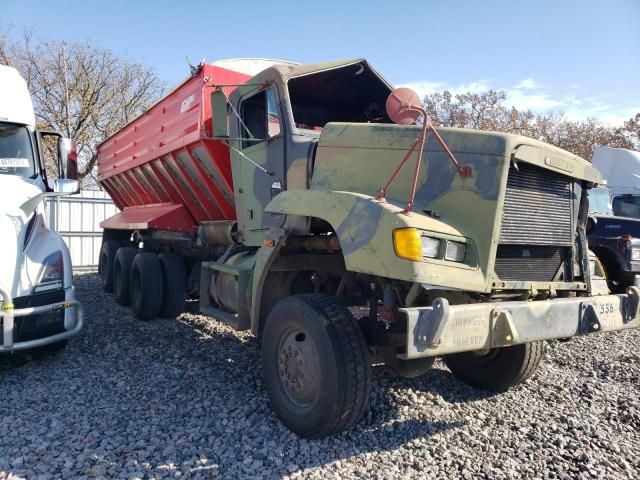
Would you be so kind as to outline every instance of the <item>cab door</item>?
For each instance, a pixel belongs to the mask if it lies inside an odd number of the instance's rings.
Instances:
[[[247,245],[261,245],[264,231],[272,227],[281,227],[284,222],[284,215],[267,213],[263,210],[273,197],[285,189],[285,151],[284,124],[282,118],[278,93],[275,86],[271,85],[261,90],[250,92],[242,96],[239,105],[238,130],[241,136],[235,144],[239,149],[232,151],[235,167],[233,177],[239,169],[241,180],[236,188],[239,226]]]

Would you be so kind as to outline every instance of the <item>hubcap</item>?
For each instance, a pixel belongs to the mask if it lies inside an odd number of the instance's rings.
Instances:
[[[280,381],[291,401],[300,406],[309,406],[315,398],[318,388],[318,359],[314,344],[306,333],[299,329],[292,329],[284,333],[278,351],[278,369]]]

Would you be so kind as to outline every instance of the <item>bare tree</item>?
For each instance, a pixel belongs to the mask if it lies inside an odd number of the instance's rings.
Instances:
[[[608,146],[624,148],[633,148],[638,145],[640,122],[640,114],[626,122],[623,127],[612,128],[593,118],[577,121],[569,120],[561,113],[535,114],[529,110],[523,111],[505,105],[506,96],[503,91],[489,90],[482,93],[464,93],[454,95],[448,91],[427,95],[424,99],[425,108],[436,125],[497,131],[524,135],[541,140],[572,152],[586,159],[590,159],[596,146]]]
[[[19,41],[9,42],[0,37],[0,61],[16,67],[27,81],[33,99],[38,127],[59,130],[78,141],[80,163],[79,176],[87,187],[95,184],[96,147],[100,142],[140,114],[161,96],[167,87],[151,68],[127,60],[106,49],[95,46],[88,42],[74,43],[38,39],[26,32]]]
[[[640,112],[626,122],[621,130],[621,134],[625,136],[630,142],[634,144],[636,149],[640,150]]]
[[[0,64],[9,64],[9,57],[7,44],[6,35],[0,33]]]

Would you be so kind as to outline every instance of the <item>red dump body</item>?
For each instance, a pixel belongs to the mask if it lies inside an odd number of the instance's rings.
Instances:
[[[104,221],[100,226],[107,228],[134,230],[153,228],[174,231],[193,231],[201,221],[236,219],[229,148],[218,140],[212,140],[211,96],[216,84],[244,84],[252,75],[220,66],[204,64],[197,76],[188,79],[146,112],[98,146],[98,180],[122,212]],[[237,87],[225,87],[227,94]]]

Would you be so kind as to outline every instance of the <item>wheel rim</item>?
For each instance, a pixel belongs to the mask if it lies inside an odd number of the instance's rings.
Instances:
[[[281,384],[286,394],[293,403],[301,407],[306,407],[312,404],[318,392],[318,382],[319,378],[318,359],[315,346],[308,334],[302,329],[296,328],[287,330],[283,335],[278,347],[278,371]]]

